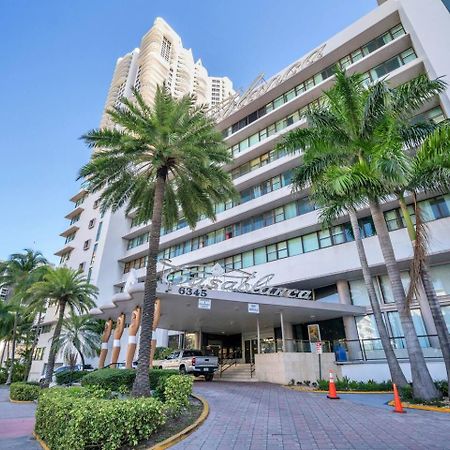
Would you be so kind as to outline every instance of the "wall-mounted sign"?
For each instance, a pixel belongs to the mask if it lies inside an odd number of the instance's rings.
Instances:
[[[248,303],[248,312],[250,313],[259,314],[259,304]]]
[[[241,269],[237,269],[226,273],[223,267],[217,264],[212,267],[207,265],[190,265],[174,266],[169,259],[164,259],[159,262],[163,265],[163,274],[162,281],[169,285],[168,291],[173,286],[178,286],[178,293],[186,295],[207,296],[206,290],[216,290],[273,296],[290,298],[294,299],[311,300],[312,296],[311,291],[307,290],[293,289],[268,285],[275,275],[271,274],[258,278],[257,272],[248,272]],[[205,268],[200,277],[199,270],[200,267]],[[193,277],[193,272],[198,275]]]
[[[198,307],[199,309],[203,309],[210,310],[211,308],[211,299],[205,298],[199,298],[198,301]]]
[[[311,324],[307,326],[308,331],[309,341],[312,343],[316,343],[319,341],[321,341],[320,328],[318,324]]]

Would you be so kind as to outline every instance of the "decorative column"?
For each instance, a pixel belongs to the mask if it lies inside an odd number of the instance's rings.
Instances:
[[[102,337],[102,340],[100,353],[98,367],[99,369],[104,367],[104,365],[108,351],[108,342],[110,338],[113,324],[112,319],[110,319],[106,321]]]
[[[159,298],[157,298],[155,302],[154,316],[153,320],[152,329],[153,333],[155,331],[158,325],[160,317],[160,302],[161,302]],[[154,354],[155,354],[157,340],[156,339],[152,339],[151,346],[150,363],[149,365],[151,369],[153,365]]]
[[[257,318],[257,348],[258,354],[261,354],[261,344],[260,327],[259,318]]]
[[[126,368],[132,368],[132,364],[136,349],[137,343],[137,333],[140,325],[141,317],[141,307],[137,306],[132,313],[131,322],[128,331],[128,343],[126,359]]]
[[[125,314],[121,313],[118,317],[116,322],[116,326],[115,328],[113,345],[111,365],[116,368],[116,366],[120,352],[121,347],[120,346],[120,340],[122,336],[125,326]]]

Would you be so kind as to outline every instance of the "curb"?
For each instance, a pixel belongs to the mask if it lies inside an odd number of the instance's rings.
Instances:
[[[402,402],[402,406],[405,408],[412,409],[420,410],[437,412],[442,413],[450,413],[450,408],[438,407],[422,405],[418,405],[407,403]],[[394,406],[394,401],[391,401],[387,403],[390,406]]]
[[[39,436],[34,430],[32,433],[33,436],[40,445],[41,446],[43,450],[50,450],[50,449],[46,444]]]
[[[209,414],[209,405],[206,400],[202,397],[195,394],[190,394],[201,402],[203,406],[203,411],[194,423],[190,425],[176,434],[161,442],[153,446],[148,448],[147,450],[164,450],[176,444],[184,439],[198,428],[205,421]],[[48,450],[47,448],[43,450]]]
[[[14,400],[10,398],[9,397],[9,401],[12,403],[16,403],[20,404],[20,403],[24,404],[28,403],[32,403],[36,402],[34,400],[28,401],[24,401]]]
[[[337,390],[338,395],[339,394],[393,394],[393,391],[361,391],[353,390],[345,391]],[[313,393],[328,394],[328,391],[324,390],[312,390],[302,389],[301,387],[291,386],[283,386],[284,388],[296,391],[301,392]]]

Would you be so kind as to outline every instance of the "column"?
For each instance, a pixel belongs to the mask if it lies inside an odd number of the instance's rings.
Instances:
[[[346,340],[352,342],[347,342],[347,350],[349,355],[349,359],[361,359],[361,346],[359,341],[359,337],[354,316],[345,316],[341,319],[343,319],[344,328],[345,330]],[[340,303],[348,305],[352,305],[351,296],[349,286],[347,280],[338,280],[336,284]]]
[[[281,321],[282,321],[282,325],[281,330],[282,328],[283,350],[285,352],[293,352],[295,351],[295,347],[293,327],[292,323],[285,321],[284,318],[283,313],[280,313]]]
[[[112,332],[112,328],[113,324],[112,319],[108,319],[105,324],[105,325],[102,337],[101,347],[98,366],[99,369],[104,367],[104,365],[108,351],[108,342],[110,338]]]
[[[116,366],[120,352],[121,347],[120,346],[120,340],[122,336],[125,326],[125,314],[121,313],[118,317],[116,323],[114,334],[111,365],[116,368]]]
[[[152,330],[153,332],[157,329],[160,317],[161,300],[158,297],[155,302],[154,316],[153,319]],[[152,339],[151,344],[150,362],[149,365],[151,369],[152,367],[157,341],[156,339]]]
[[[128,343],[126,359],[126,368],[132,368],[132,364],[136,349],[137,343],[137,333],[140,325],[141,317],[141,307],[137,306],[132,312],[131,321],[128,331]]]
[[[261,354],[261,342],[260,331],[260,327],[259,318],[257,318],[257,346],[258,354]]]

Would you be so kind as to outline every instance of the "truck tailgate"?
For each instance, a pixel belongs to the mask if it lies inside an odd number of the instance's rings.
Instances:
[[[198,356],[196,357],[195,358],[195,368],[210,367],[218,367],[218,358],[214,356]]]

